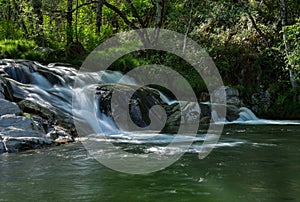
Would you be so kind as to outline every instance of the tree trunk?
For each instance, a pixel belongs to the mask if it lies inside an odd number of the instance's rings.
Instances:
[[[281,0],[280,2],[281,10],[281,19],[283,34],[283,40],[285,47],[286,56],[288,56],[291,52],[290,44],[289,43],[287,39],[287,33],[285,27],[287,24],[286,15],[286,11],[285,0]],[[295,70],[291,66],[287,64],[288,66],[289,73],[290,79],[291,84],[293,89],[296,89],[297,87],[297,79],[296,81],[297,76]]]
[[[182,52],[184,54],[185,52],[187,40],[188,35],[192,21],[192,15],[194,4],[193,0],[191,3],[190,13],[189,14],[189,19],[186,31],[184,36],[184,40]]]
[[[28,31],[23,18],[19,18],[18,20],[19,24],[21,27],[23,31],[23,32],[26,39],[28,35]],[[12,3],[17,15],[20,16],[21,16],[21,12],[23,11],[20,11],[20,6],[14,1],[16,0],[12,0]]]
[[[72,14],[73,0],[68,0],[67,11],[67,16],[66,14],[67,22],[67,28],[66,32],[67,36],[67,46],[73,42],[73,34],[72,23],[73,19]]]
[[[43,46],[45,45],[44,42],[43,25],[43,21],[42,4],[42,0],[32,0],[33,11],[37,18],[36,31],[37,36],[36,37],[36,42],[39,46]]]
[[[156,7],[155,25],[155,32],[154,37],[152,43],[155,43],[157,40],[159,36],[159,29],[161,28],[163,20],[164,3],[164,0],[157,0]]]
[[[103,5],[103,0],[98,0],[97,6],[97,10],[96,25],[96,33],[99,34],[100,32],[100,31],[102,24],[102,11],[103,7],[104,3]]]
[[[268,40],[263,32],[257,25],[255,21],[255,20],[251,14],[251,13],[248,9],[244,4],[242,0],[239,0],[239,2],[247,14],[250,20],[252,25],[256,31],[262,39],[268,49],[274,58],[278,61],[279,61],[278,57],[274,52],[272,49],[272,48],[269,43]]]

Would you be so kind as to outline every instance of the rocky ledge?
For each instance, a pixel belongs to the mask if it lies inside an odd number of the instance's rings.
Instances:
[[[198,100],[177,101],[170,99],[159,89],[138,86],[128,77],[125,83],[118,83],[124,75],[118,72],[104,71],[89,73],[80,73],[76,69],[58,64],[50,64],[46,66],[32,61],[22,60],[0,60],[0,153],[9,152],[15,152],[72,142],[74,137],[86,134],[90,128],[93,134],[95,124],[105,130],[115,130],[130,131],[139,130],[139,128],[156,129],[150,127],[165,123],[161,132],[176,133],[181,125],[191,125],[200,123],[205,126],[212,122],[235,121],[243,121],[257,118],[250,110],[242,106],[238,91],[232,88],[223,86],[215,90],[212,95],[215,98],[226,99],[221,102],[211,103],[209,93],[203,94],[202,98]],[[75,130],[74,122],[84,123],[84,127]],[[113,108],[111,106],[113,93],[116,102]],[[227,108],[227,113],[223,114],[221,109]],[[165,114],[161,113],[161,107],[165,110]],[[132,128],[132,120],[137,127]],[[221,95],[225,90],[226,96]],[[92,109],[94,113],[87,111]]]
[[[46,131],[43,126],[42,122],[39,121],[38,117],[26,117],[25,115],[16,103],[11,102],[5,99],[2,93],[2,88],[0,84],[0,86],[0,145],[0,153],[9,152],[15,152],[46,147],[51,145],[55,145],[69,142],[74,141],[72,137],[66,133],[60,128],[54,126],[48,127]]]

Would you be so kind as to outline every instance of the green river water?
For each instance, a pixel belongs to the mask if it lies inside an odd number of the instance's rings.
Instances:
[[[126,201],[130,202],[157,201],[170,202],[183,201],[203,201],[207,202],[216,201],[300,201],[300,125],[245,125],[226,125],[217,147],[204,160],[199,160],[197,152],[192,149],[186,153],[176,162],[168,168],[154,173],[142,175],[135,175],[120,173],[105,167],[88,155],[85,149],[80,142],[61,146],[26,152],[0,155],[0,201],[94,201]]]

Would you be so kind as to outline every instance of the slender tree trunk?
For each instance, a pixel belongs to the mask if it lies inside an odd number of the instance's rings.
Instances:
[[[19,24],[21,27],[23,31],[25,38],[28,36],[28,31],[24,21],[23,18],[19,18],[18,20]],[[20,16],[21,16],[21,13],[19,5],[17,4],[15,0],[12,0],[12,3],[17,15]]]
[[[37,36],[36,37],[36,41],[39,46],[43,46],[45,45],[44,42],[43,25],[43,21],[42,4],[42,0],[32,0],[33,11],[37,18],[36,31]]]
[[[76,43],[78,44],[79,43],[78,34],[78,16],[79,12],[78,11],[79,2],[80,1],[76,0],[76,10],[75,25],[75,35]]]
[[[103,7],[104,3],[103,5],[103,0],[98,0],[97,6],[97,10],[96,25],[96,33],[99,34],[100,32],[100,31],[102,24],[102,11]]]
[[[285,27],[287,24],[286,15],[286,11],[285,0],[280,0],[281,12],[281,19],[283,34],[283,40],[285,47],[286,56],[290,56],[288,55],[292,52],[291,51],[290,45],[287,39],[287,33]],[[296,81],[297,76],[295,70],[289,65],[288,65],[290,80],[293,90],[297,88],[297,79]]]
[[[262,39],[268,49],[274,58],[278,61],[279,61],[278,57],[274,52],[272,49],[272,48],[269,43],[268,40],[263,32],[257,25],[255,20],[248,9],[244,4],[242,0],[239,0],[239,2],[247,14],[251,22],[251,23],[256,31]]]
[[[194,4],[193,0],[191,3],[190,13],[189,14],[189,19],[186,31],[184,36],[184,40],[182,52],[184,54],[185,52],[187,40],[188,35],[192,21],[192,15]]]
[[[67,16],[66,14],[67,22],[67,28],[66,32],[67,36],[67,45],[71,44],[73,41],[73,34],[72,23],[73,19],[72,14],[73,0],[68,0],[67,11]]]
[[[156,8],[155,25],[155,33],[153,38],[152,43],[155,43],[157,40],[159,36],[159,29],[161,28],[163,20],[163,16],[164,8],[165,3],[164,0],[157,0],[156,4]]]

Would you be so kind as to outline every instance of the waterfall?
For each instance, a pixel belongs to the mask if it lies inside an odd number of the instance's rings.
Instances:
[[[88,127],[79,129],[79,133],[83,130],[88,130],[92,133],[98,132],[107,134],[121,133],[112,116],[113,111],[121,121],[125,119],[124,109],[118,109],[114,111],[111,109],[106,97],[113,89],[111,84],[120,83],[119,88],[115,90],[126,91],[129,89],[135,89],[130,86],[137,86],[137,82],[131,78],[115,71],[104,71],[84,73],[80,73],[76,69],[58,64],[49,64],[48,67],[35,62],[21,60],[2,60],[0,63],[0,73],[9,84],[11,92],[10,92],[14,99],[21,100],[20,103],[32,111],[38,111],[45,113],[49,116],[55,116],[54,118],[61,122],[66,122],[73,125],[73,118],[78,122],[83,123],[87,123]],[[134,122],[141,127],[147,127],[152,120],[149,119],[149,110],[154,104],[162,103],[170,107],[168,114],[175,113],[177,100],[172,100],[162,92],[156,89],[146,86],[141,94],[142,98],[138,98],[131,103],[130,114]],[[245,122],[251,120],[259,120],[250,109],[243,107],[239,109],[239,117],[235,122]],[[219,117],[217,111],[213,111],[209,114],[215,123],[228,123],[225,117]],[[172,116],[174,123],[180,123],[180,112],[178,116]],[[77,98],[75,103],[71,101],[73,97]],[[201,103],[199,104],[210,106],[210,103]],[[160,120],[159,114],[155,120]],[[125,98],[120,97],[121,102]],[[92,106],[93,112],[89,110]],[[106,85],[106,88],[101,88]],[[127,96],[126,93],[122,96]]]
[[[227,122],[225,117],[219,117],[219,116],[215,110],[214,109],[211,113],[211,116],[214,123],[226,123]]]
[[[240,113],[239,111],[240,118],[237,119],[237,121],[243,121],[254,120],[258,120],[258,119],[254,113],[249,109],[245,107],[242,107],[239,109]]]

